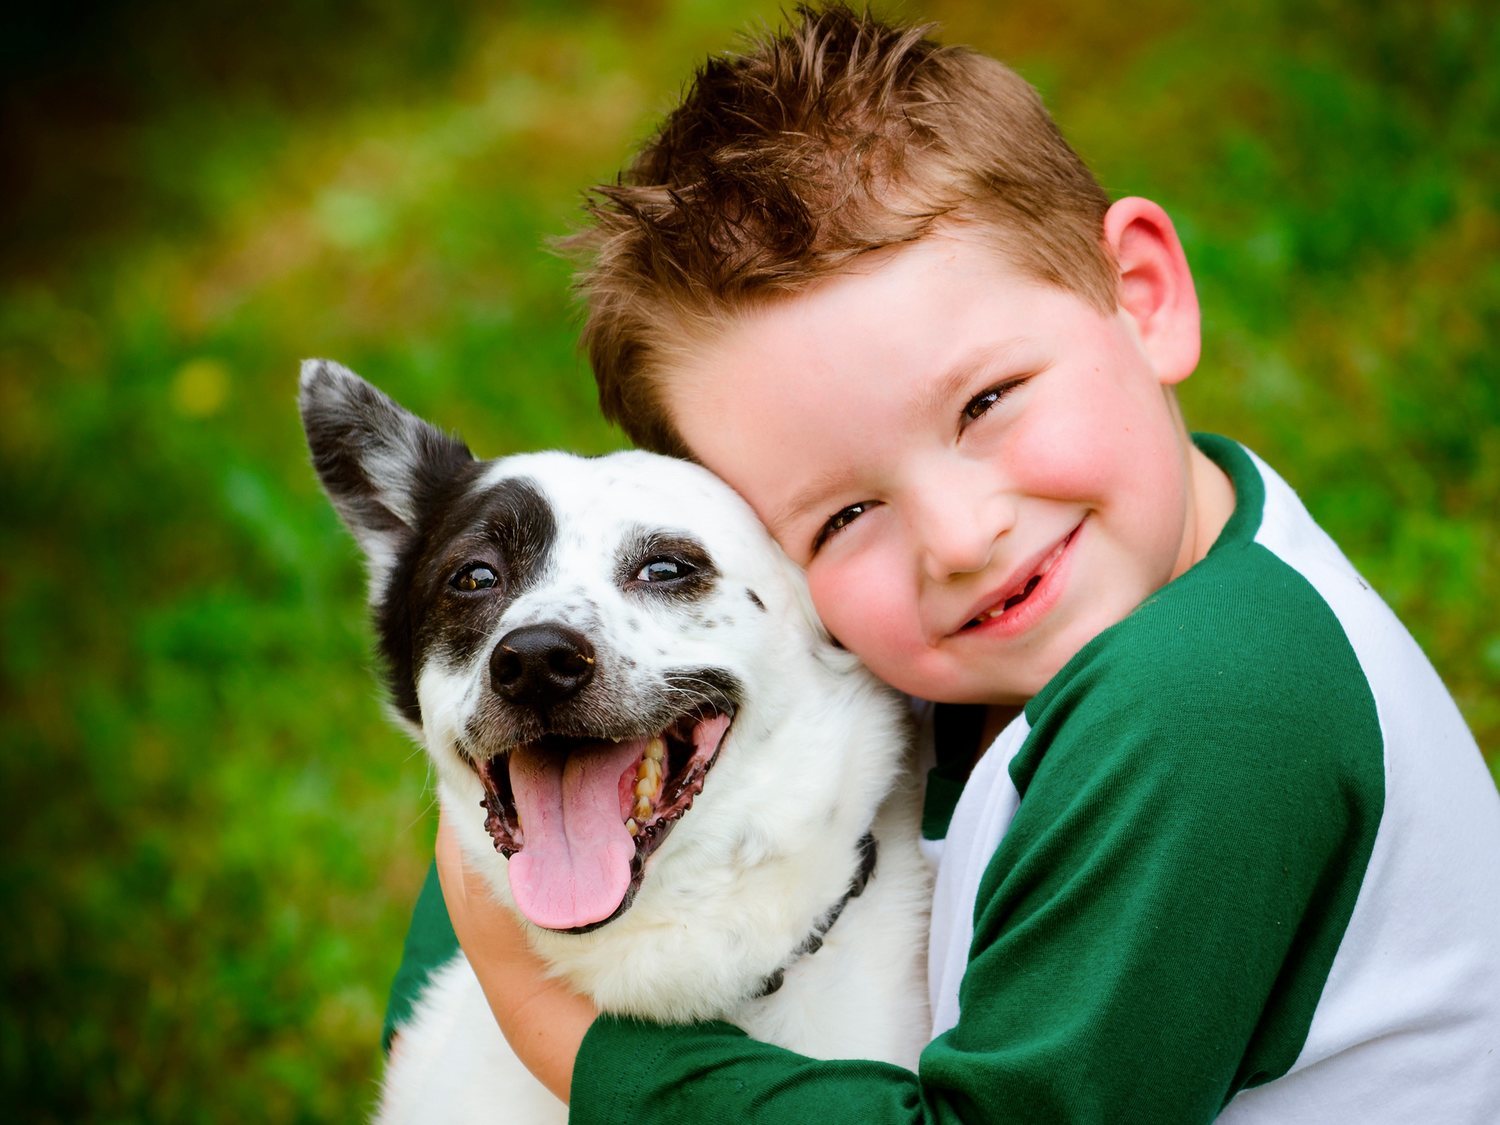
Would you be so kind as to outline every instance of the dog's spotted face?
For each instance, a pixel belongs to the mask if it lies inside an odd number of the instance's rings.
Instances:
[[[315,465],[336,507],[367,552],[371,571],[371,599],[393,703],[401,718],[420,734],[445,778],[482,793],[485,828],[509,864],[509,885],[518,909],[537,926],[576,933],[607,923],[628,908],[644,876],[647,860],[700,797],[735,724],[755,723],[754,699],[777,694],[758,681],[777,674],[778,650],[824,644],[795,573],[741,500],[697,466],[636,452],[589,460],[550,452],[479,463],[460,442],[423,423],[342,367],[311,360],[302,373],[302,412]],[[734,763],[725,772],[755,768],[753,763]]]

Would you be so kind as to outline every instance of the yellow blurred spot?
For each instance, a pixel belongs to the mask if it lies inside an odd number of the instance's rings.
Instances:
[[[207,417],[221,410],[228,398],[230,387],[230,372],[223,362],[210,358],[197,358],[184,363],[174,377],[171,388],[172,403],[179,413],[192,417]]]

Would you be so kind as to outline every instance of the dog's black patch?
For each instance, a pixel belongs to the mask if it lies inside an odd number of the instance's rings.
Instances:
[[[471,486],[484,467],[474,462],[449,479],[445,490],[432,489],[415,508],[426,517],[411,546],[400,554],[375,609],[375,622],[392,701],[410,722],[421,723],[416,691],[418,662],[439,650],[456,664],[469,659],[486,643],[506,601],[533,585],[543,570],[557,531],[549,505],[531,482],[517,478],[477,492]],[[483,594],[465,594],[449,584],[460,568],[475,561],[487,563],[501,578],[498,587]]]
[[[653,597],[682,602],[695,602],[707,597],[717,586],[718,572],[704,545],[694,537],[685,534],[635,529],[624,538],[617,557],[616,582],[621,588]]]
[[[392,703],[406,720],[416,725],[422,722],[416,693],[414,655],[410,603],[410,579],[413,563],[404,555],[391,572],[385,595],[377,602],[373,617],[389,694]]]
[[[765,613],[766,609],[764,604],[752,588],[746,588],[746,593],[750,602],[758,609]]]
[[[414,606],[422,607],[411,623],[416,651],[424,657],[440,653],[455,664],[470,660],[489,639],[506,604],[535,585],[544,576],[558,530],[551,506],[532,480],[517,477],[465,495],[441,512],[421,540],[407,579]],[[489,566],[499,578],[495,588],[467,593],[452,586],[453,579],[462,569],[476,562]]]
[[[480,468],[472,459],[440,481],[432,481],[421,494],[412,496],[414,510],[423,514],[423,520],[411,542],[399,555],[387,578],[385,588],[375,605],[374,622],[392,701],[407,720],[419,724],[421,720],[416,693],[417,621],[424,616],[418,609],[422,602],[417,583],[431,544],[452,521],[454,508],[460,508]]]

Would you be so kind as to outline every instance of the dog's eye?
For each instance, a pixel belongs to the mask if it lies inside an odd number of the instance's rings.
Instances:
[[[494,569],[484,563],[471,563],[459,570],[449,582],[452,587],[463,592],[474,592],[494,588],[500,579]]]
[[[639,582],[652,583],[668,582],[684,578],[693,572],[695,567],[679,559],[664,557],[657,557],[646,561],[636,575],[635,580]]]

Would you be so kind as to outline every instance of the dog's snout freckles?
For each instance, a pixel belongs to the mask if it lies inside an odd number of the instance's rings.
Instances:
[[[518,627],[502,636],[491,653],[490,678],[493,689],[503,699],[516,705],[539,709],[549,709],[574,697],[593,679],[597,664],[595,649],[587,637],[575,630],[559,624],[546,623]]]

